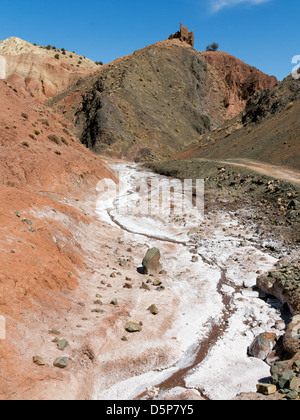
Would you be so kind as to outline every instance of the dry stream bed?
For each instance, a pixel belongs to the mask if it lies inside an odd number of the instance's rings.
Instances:
[[[190,398],[231,399],[242,392],[255,392],[257,383],[262,379],[269,376],[269,366],[263,361],[247,356],[247,349],[257,335],[263,332],[274,332],[279,335],[285,333],[275,327],[276,321],[282,320],[282,305],[275,299],[269,299],[255,287],[257,276],[272,269],[277,260],[262,248],[254,226],[244,226],[233,212],[212,210],[203,215],[193,201],[182,197],[182,193],[175,184],[170,190],[169,179],[155,174],[132,164],[113,164],[113,169],[119,173],[121,181],[120,190],[114,193],[111,182],[106,180],[98,185],[99,198],[97,204],[97,213],[100,219],[110,225],[109,229],[117,235],[122,235],[122,240],[129,246],[137,247],[140,243],[147,248],[156,247],[160,249],[162,267],[168,274],[151,277],[161,280],[166,289],[159,291],[144,292],[159,309],[157,316],[149,316],[141,332],[135,334],[134,340],[130,339],[115,350],[116,354],[132,354],[128,359],[128,374],[118,378],[115,374],[108,387],[96,381],[93,395],[94,399],[146,399],[154,395],[146,389],[150,387],[159,388],[159,394],[153,398],[162,399],[175,398],[188,390]],[[138,320],[138,308],[131,310],[131,315]],[[148,339],[151,345],[151,357],[146,343]],[[149,278],[140,274],[141,282]],[[144,369],[139,368],[139,364],[145,364]],[[153,362],[156,352],[159,357]],[[178,208],[183,208],[182,213],[178,212]],[[153,210],[149,214],[150,204]],[[136,370],[131,367],[136,364]]]

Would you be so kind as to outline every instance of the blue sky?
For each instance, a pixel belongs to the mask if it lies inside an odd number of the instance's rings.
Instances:
[[[294,66],[291,62],[294,55],[300,55],[299,28],[300,0],[169,0],[136,1],[130,0],[67,0],[63,1],[25,0],[0,0],[1,11],[0,18],[0,39],[3,40],[13,35],[40,45],[52,45],[79,53],[97,61],[109,62],[167,37],[178,30],[181,21],[195,32],[195,49],[202,51],[209,43],[216,42],[220,44],[220,49],[231,54],[269,74],[273,74],[281,80],[292,72]]]

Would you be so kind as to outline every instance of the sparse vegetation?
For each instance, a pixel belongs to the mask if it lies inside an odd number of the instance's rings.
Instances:
[[[61,145],[61,138],[58,136],[54,134],[52,134],[48,136],[48,139],[57,144],[57,145]]]
[[[219,44],[214,42],[214,43],[211,44],[206,47],[206,51],[210,51],[215,52],[219,49]]]
[[[61,137],[61,139],[62,143],[68,146],[69,144],[69,143],[65,137]]]
[[[48,126],[49,128],[49,123],[48,119],[41,119],[41,123],[44,125]]]
[[[58,60],[60,59],[60,58],[59,54],[57,54],[53,57]]]
[[[21,115],[24,119],[28,120],[29,119],[28,114],[24,113],[21,114]]]

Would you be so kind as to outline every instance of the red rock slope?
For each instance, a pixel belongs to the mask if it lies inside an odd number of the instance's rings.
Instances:
[[[59,116],[47,110],[44,106],[37,104],[29,94],[24,95],[12,88],[4,81],[0,81],[0,250],[0,315],[6,318],[6,340],[0,340],[0,399],[39,398],[43,390],[39,384],[43,381],[53,378],[59,381],[59,373],[50,368],[38,369],[32,362],[33,352],[39,352],[40,346],[37,340],[41,333],[38,329],[42,318],[47,325],[50,312],[54,315],[53,326],[61,317],[61,311],[70,306],[69,293],[78,289],[80,275],[86,271],[85,259],[80,238],[75,236],[74,231],[81,226],[81,232],[89,229],[90,219],[71,203],[79,203],[95,197],[95,187],[99,179],[113,177],[112,173],[104,163],[69,133],[68,124]],[[38,346],[32,350],[28,350],[34,343]]]

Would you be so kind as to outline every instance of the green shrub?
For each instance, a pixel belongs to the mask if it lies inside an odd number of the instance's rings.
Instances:
[[[217,43],[213,43],[211,44],[206,47],[206,51],[211,51],[216,52],[219,48],[219,44]]]
[[[57,144],[57,145],[61,145],[61,138],[58,136],[54,134],[52,134],[48,136],[48,139]]]

